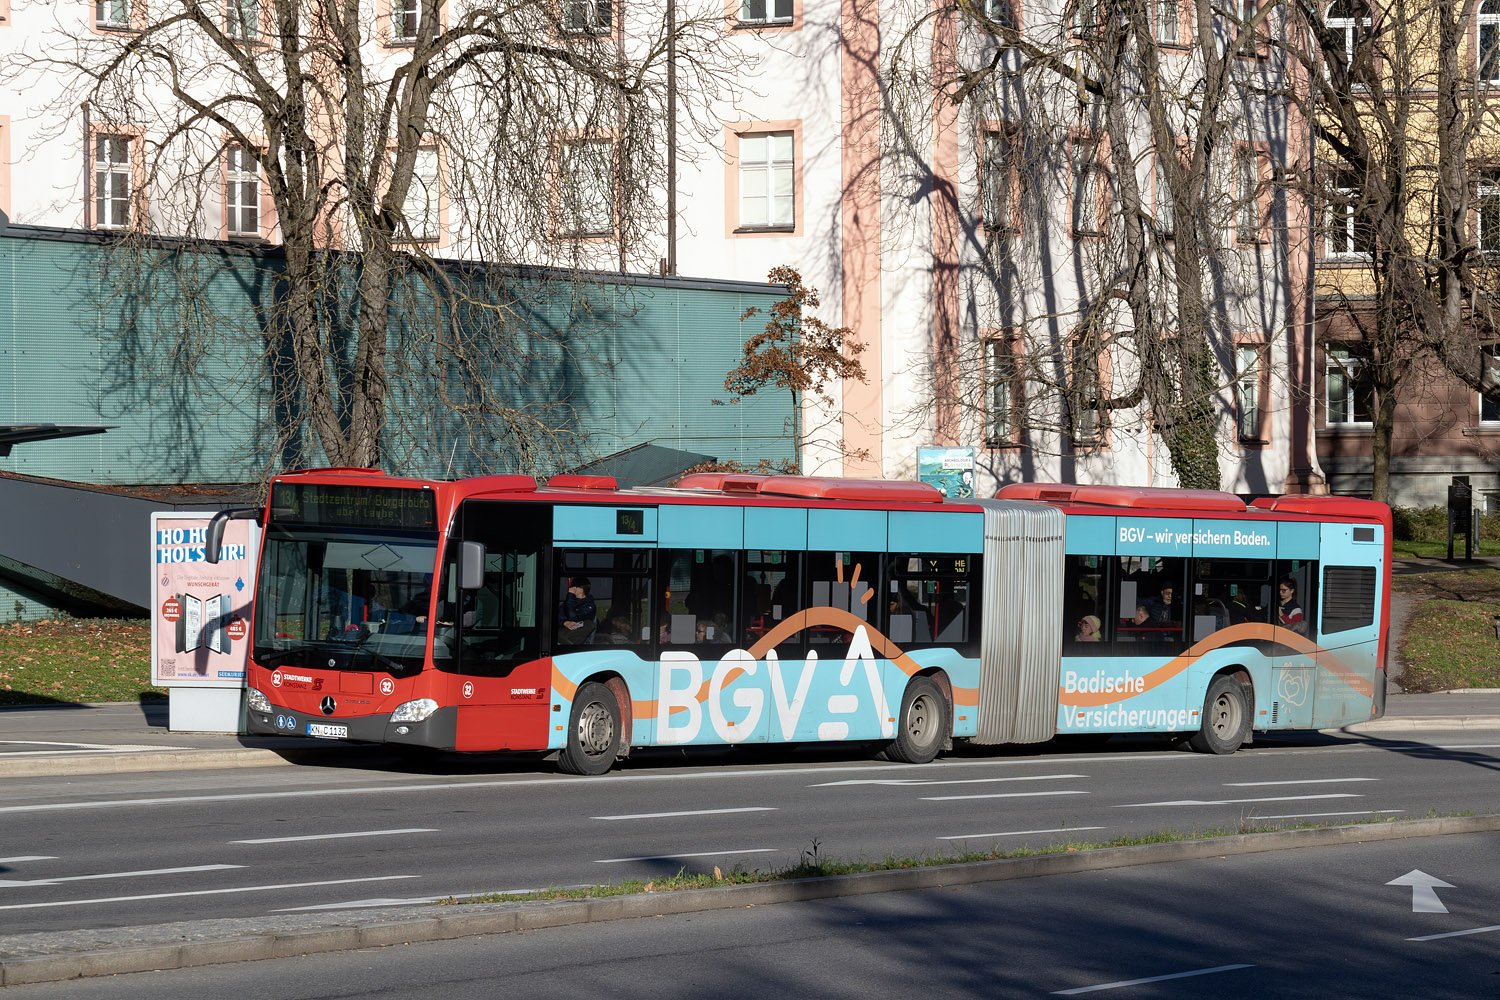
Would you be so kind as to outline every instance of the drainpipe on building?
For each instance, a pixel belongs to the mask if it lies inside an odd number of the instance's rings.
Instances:
[[[667,250],[665,273],[673,276],[677,275],[676,241],[676,86],[675,71],[676,67],[675,0],[666,0],[666,17],[668,34],[667,61]]]
[[[80,106],[82,111],[84,136],[83,150],[84,154],[84,186],[83,229],[90,229],[90,207],[92,196],[91,184],[92,180],[92,170],[90,150],[90,111],[89,102],[83,101]]]

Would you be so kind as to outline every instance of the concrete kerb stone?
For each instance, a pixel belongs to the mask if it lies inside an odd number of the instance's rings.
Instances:
[[[344,912],[335,926],[283,928],[156,945],[139,943],[153,928],[126,929],[133,939],[129,946],[57,954],[8,957],[0,950],[0,986],[167,969],[527,930],[656,915],[664,915],[1034,877],[1281,850],[1422,837],[1500,831],[1500,815],[1480,815],[1277,831],[1020,858],[674,892],[647,893],[585,900],[473,904],[434,916],[430,911],[413,912],[410,918],[388,911],[368,911],[371,922],[364,924],[361,911]],[[163,933],[180,931],[182,925],[164,925]]]
[[[1452,716],[1430,717],[1387,718],[1352,724],[1334,731],[1355,734],[1385,732],[1427,732],[1469,730],[1491,730],[1500,729],[1500,716]]]

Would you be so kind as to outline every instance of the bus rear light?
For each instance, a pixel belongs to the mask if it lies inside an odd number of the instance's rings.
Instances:
[[[273,712],[272,706],[269,700],[262,692],[250,686],[247,690],[247,705],[250,710],[267,713]]]
[[[390,717],[390,722],[422,722],[432,715],[439,707],[435,700],[428,698],[423,698],[407,702],[397,707]]]

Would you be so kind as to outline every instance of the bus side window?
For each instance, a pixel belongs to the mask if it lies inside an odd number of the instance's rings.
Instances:
[[[855,619],[874,625],[878,609],[874,601],[880,574],[880,558],[875,552],[811,552],[807,554],[809,589],[808,609],[832,608],[835,614],[821,616],[828,620],[807,629],[807,641],[814,643],[845,643],[851,638]]]

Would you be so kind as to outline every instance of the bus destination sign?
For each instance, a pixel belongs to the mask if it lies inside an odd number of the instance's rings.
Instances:
[[[412,530],[436,530],[435,494],[432,490],[395,487],[354,486],[289,482],[275,482],[271,494],[271,519],[275,522],[330,526]]]

